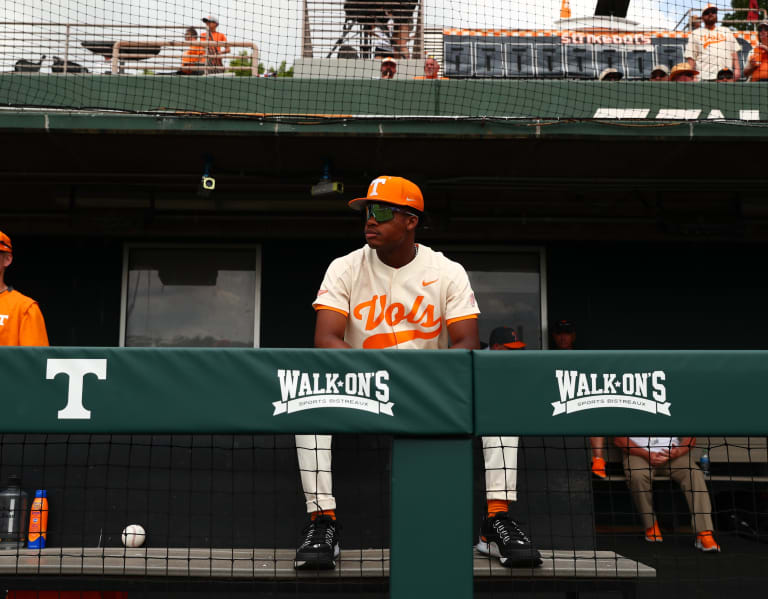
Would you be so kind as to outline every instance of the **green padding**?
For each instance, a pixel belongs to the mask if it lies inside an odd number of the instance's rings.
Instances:
[[[417,351],[188,349],[0,348],[0,377],[3,407],[1,432],[181,432],[333,433],[350,432],[434,435],[472,433],[471,356],[467,351]],[[77,370],[94,373],[81,376],[54,373],[60,370]],[[77,386],[82,380],[82,406]]]
[[[0,105],[84,109],[102,109],[157,113],[166,116],[176,113],[227,113],[242,116],[290,118],[300,116],[353,118],[357,116],[448,117],[537,119],[565,119],[620,118],[624,120],[740,120],[745,119],[768,120],[768,104],[764,86],[748,84],[728,85],[707,81],[694,85],[666,85],[650,82],[623,81],[608,85],[600,81],[471,79],[467,80],[428,81],[351,79],[312,79],[290,78],[127,76],[26,74],[0,74]],[[690,110],[686,115],[672,115],[668,110]],[[633,109],[641,113],[614,113],[606,111]],[[548,122],[539,125],[546,130]]]
[[[473,536],[472,501],[472,439],[409,439],[394,439],[392,454],[392,520],[390,597],[400,599],[426,599],[471,598],[473,590],[472,540]]]
[[[475,434],[566,435],[624,434],[681,434],[702,435],[711,433],[749,435],[765,434],[768,429],[768,403],[764,394],[768,377],[768,351],[555,351],[489,352],[475,352]]]

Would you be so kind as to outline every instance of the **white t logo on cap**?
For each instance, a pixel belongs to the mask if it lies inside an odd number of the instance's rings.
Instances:
[[[377,188],[379,184],[386,183],[388,179],[386,178],[378,178],[376,179],[375,179],[371,182],[369,191],[369,195],[377,195]]]

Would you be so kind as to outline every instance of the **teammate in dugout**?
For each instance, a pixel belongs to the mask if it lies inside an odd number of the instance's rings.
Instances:
[[[13,261],[13,252],[11,238],[0,230],[0,346],[48,346],[49,344],[43,316],[36,301],[18,292],[5,282],[5,276],[6,270]]]
[[[364,234],[367,245],[333,261],[328,269],[313,305],[316,311],[315,346],[319,348],[398,349],[476,349],[480,347],[477,323],[479,311],[467,274],[462,266],[424,245],[415,243],[416,230],[424,216],[424,203],[421,189],[409,180],[393,176],[380,176],[372,181],[365,197],[352,200],[349,206],[364,213]],[[334,568],[339,554],[338,525],[336,519],[336,502],[332,492],[331,435],[296,435],[296,442],[301,478],[310,520],[296,554],[295,568]]]

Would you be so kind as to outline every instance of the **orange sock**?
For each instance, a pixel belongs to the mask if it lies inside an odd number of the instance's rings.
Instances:
[[[495,516],[499,512],[508,512],[508,505],[507,501],[503,500],[487,500],[487,506],[488,516],[491,517]]]
[[[336,518],[335,510],[321,510],[317,511],[311,512],[310,517],[313,522],[319,515],[323,515],[331,517],[335,522]]]

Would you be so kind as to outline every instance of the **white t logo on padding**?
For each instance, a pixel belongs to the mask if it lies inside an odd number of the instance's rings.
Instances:
[[[374,180],[373,180],[370,185],[369,195],[377,195],[377,188],[379,184],[385,183],[387,182],[387,178],[378,178]]]
[[[59,374],[66,374],[69,378],[68,394],[67,403],[64,409],[58,411],[58,419],[90,419],[91,412],[83,407],[83,379],[86,374],[95,374],[99,380],[106,380],[107,359],[47,359],[46,379],[53,379]]]

